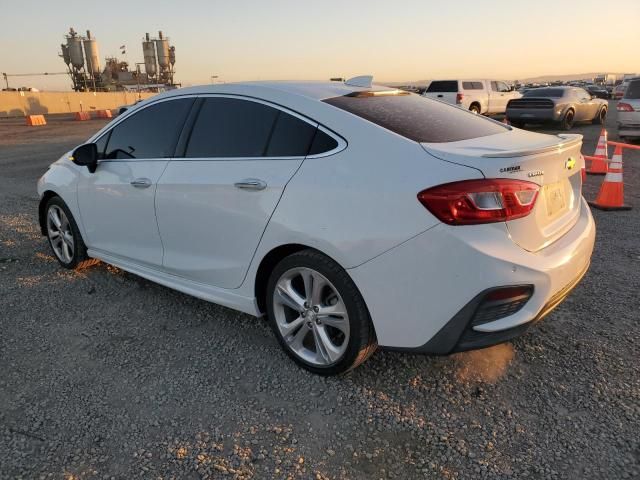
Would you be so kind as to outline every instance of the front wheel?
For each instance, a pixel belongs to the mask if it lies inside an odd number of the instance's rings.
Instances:
[[[71,269],[83,268],[91,265],[97,263],[97,260],[91,259],[87,256],[87,250],[75,221],[70,211],[67,206],[61,198],[56,196],[51,198],[47,203],[46,208],[46,233],[51,248],[58,261],[64,268]]]
[[[284,258],[274,269],[267,284],[267,312],[272,329],[286,353],[299,365],[315,374],[332,375],[344,373],[358,366],[371,356],[377,347],[375,332],[365,302],[354,283],[344,269],[331,259],[314,250],[304,250]]]
[[[562,129],[566,131],[571,130],[574,124],[574,117],[575,115],[573,110],[570,110],[566,112],[566,113],[560,124]]]

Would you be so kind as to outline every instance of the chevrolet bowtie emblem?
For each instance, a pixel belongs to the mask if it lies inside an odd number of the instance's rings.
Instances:
[[[565,163],[565,167],[567,170],[571,170],[575,167],[576,163],[576,161],[574,158],[570,157]]]

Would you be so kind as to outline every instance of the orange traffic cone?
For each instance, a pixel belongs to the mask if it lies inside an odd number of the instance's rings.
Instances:
[[[586,162],[583,155],[581,154],[580,153],[581,169],[581,174],[582,182],[584,183],[586,180]]]
[[[624,204],[622,148],[617,146],[602,185],[595,202],[588,202],[592,207],[603,210],[630,210],[631,206]]]
[[[505,114],[505,116],[502,121],[501,123],[505,124],[506,125],[511,125],[509,121],[508,120],[507,116]]]
[[[603,175],[607,173],[607,162],[608,158],[607,143],[607,133],[604,127],[601,132],[597,146],[593,156],[603,160],[592,160],[590,168],[586,173],[591,174],[599,175]]]

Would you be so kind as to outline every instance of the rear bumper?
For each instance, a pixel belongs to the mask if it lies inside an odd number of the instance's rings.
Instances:
[[[519,109],[507,109],[506,115],[509,120],[516,120],[533,123],[540,122],[545,122],[560,121],[562,114],[557,114],[555,109]]]
[[[349,271],[361,291],[369,309],[380,345],[393,349],[423,353],[443,354],[488,346],[508,340],[523,333],[531,322],[541,319],[563,300],[577,284],[588,268],[595,240],[595,225],[587,204],[582,200],[580,219],[567,234],[553,244],[536,253],[527,252],[511,241],[503,224],[462,227],[439,225],[382,255]],[[534,293],[525,305],[515,313],[495,321],[470,327],[472,319],[485,292],[495,287],[524,284],[533,285]]]
[[[618,136],[636,137],[640,137],[640,112],[618,112],[617,124],[618,128]]]

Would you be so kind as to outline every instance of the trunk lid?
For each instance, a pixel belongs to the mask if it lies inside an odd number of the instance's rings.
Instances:
[[[505,133],[456,142],[444,143],[422,143],[423,147],[429,154],[446,161],[471,167],[480,170],[486,178],[504,178],[524,180],[535,183],[541,187],[533,211],[526,217],[506,222],[510,236],[514,242],[526,250],[534,252],[541,250],[560,238],[574,226],[580,214],[582,181],[581,171],[584,161],[580,152],[582,143],[582,135],[566,134],[555,136],[541,134],[515,129]]]

